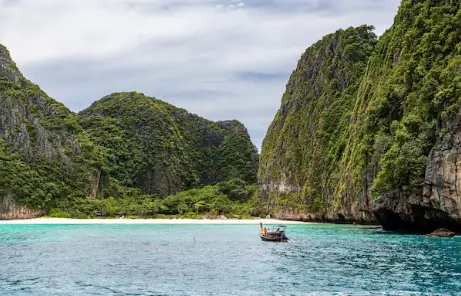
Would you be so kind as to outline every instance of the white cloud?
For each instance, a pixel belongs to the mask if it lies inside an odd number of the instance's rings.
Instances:
[[[342,1],[324,0],[256,0],[252,1],[226,0],[98,0],[87,1],[75,0],[21,0],[15,2],[0,0],[0,42],[10,49],[13,57],[26,76],[38,84],[52,96],[68,105],[73,111],[82,109],[98,98],[115,91],[136,90],[158,97],[205,117],[215,120],[237,118],[246,124],[256,145],[260,145],[265,132],[277,109],[289,75],[304,49],[323,36],[338,29],[366,23],[375,25],[379,34],[391,25],[399,0],[346,0]],[[241,73],[279,74],[270,79],[250,79]]]

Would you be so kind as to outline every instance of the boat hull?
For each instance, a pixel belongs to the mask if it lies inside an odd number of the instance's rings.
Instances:
[[[269,236],[261,234],[260,235],[262,241],[275,242],[287,242],[288,240],[289,239],[285,236]]]

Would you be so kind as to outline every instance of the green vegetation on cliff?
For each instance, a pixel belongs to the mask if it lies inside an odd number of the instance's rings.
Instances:
[[[457,114],[460,107],[461,87],[461,28],[459,24],[461,17],[460,3],[456,1],[440,1],[436,4],[432,1],[403,1],[393,26],[381,39],[370,61],[369,70],[360,90],[354,116],[354,128],[355,136],[351,138],[351,150],[360,150],[357,154],[351,153],[351,161],[355,163],[368,163],[367,167],[360,167],[374,177],[377,171],[377,177],[372,184],[371,192],[374,197],[393,190],[408,194],[415,193],[420,194],[424,178],[424,174],[429,153],[439,136],[443,136],[448,122]]]
[[[403,0],[393,25],[377,42],[369,27],[352,28],[329,35],[308,49],[301,59],[287,86],[287,90],[282,100],[282,105],[269,129],[262,148],[259,176],[266,201],[275,212],[286,212],[326,217],[333,219],[349,218],[353,220],[368,219],[367,213],[372,210],[371,205],[378,199],[398,200],[399,210],[395,208],[390,210],[413,212],[405,206],[409,197],[416,198],[414,204],[422,204],[426,169],[431,149],[449,130],[453,119],[459,117],[461,90],[461,28],[459,24],[461,17],[460,1]]]
[[[38,87],[23,77],[10,57],[7,49],[0,45],[0,218],[26,218],[30,216],[43,214],[66,217],[94,217],[97,211],[103,211],[112,216],[119,214],[142,217],[160,215],[211,215],[232,214],[243,215],[250,213],[248,200],[253,196],[255,184],[258,156],[245,127],[237,121],[212,122],[159,100],[136,93],[118,93],[105,97],[77,115],[73,114],[62,104],[49,97]],[[171,195],[183,190],[192,190],[175,196]],[[221,188],[238,188],[228,192]],[[242,199],[235,200],[236,195]]]
[[[94,196],[92,189],[96,175],[102,160],[87,137],[82,133],[82,129],[71,112],[61,104],[55,101],[49,97],[35,85],[23,77],[10,57],[6,47],[0,46],[0,177],[0,199],[4,201],[0,213],[7,212],[14,208],[14,204],[24,205],[36,210],[44,211],[69,199],[90,196]]]
[[[79,122],[88,133],[93,141],[104,148],[103,152],[110,177],[119,181],[122,185],[141,189],[144,193],[164,196],[184,190],[215,184],[219,182],[235,178],[239,178],[249,183],[256,183],[257,152],[244,126],[237,121],[212,122],[175,107],[160,100],[144,96],[143,94],[131,92],[112,94],[96,102],[89,108],[80,113]],[[103,196],[115,196],[110,192],[103,192]]]
[[[363,26],[339,31],[327,36],[306,50],[298,63],[297,69],[292,73],[282,100],[282,105],[270,127],[263,143],[259,174],[261,182],[268,188],[264,191],[272,196],[266,196],[272,201],[277,194],[276,206],[282,210],[289,208],[302,212],[325,212],[328,206],[328,198],[336,188],[338,179],[337,171],[347,140],[347,133],[357,91],[360,85],[360,79],[364,74],[368,58],[374,50],[377,39],[370,26]]]

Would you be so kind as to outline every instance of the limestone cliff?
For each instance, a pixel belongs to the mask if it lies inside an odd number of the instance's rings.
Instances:
[[[46,210],[57,202],[73,196],[91,196],[98,192],[99,185],[96,178],[99,172],[98,166],[88,164],[98,158],[92,154],[91,144],[84,135],[73,114],[61,104],[50,98],[38,87],[23,77],[12,60],[7,49],[0,45],[0,218],[24,218],[35,217]]]
[[[444,227],[461,232],[461,218],[458,177],[461,88],[461,29],[459,25],[461,10],[459,1],[403,0],[392,26],[379,40],[375,47],[359,66],[360,71],[352,79],[343,79],[350,85],[359,85],[350,89],[350,99],[345,103],[344,94],[326,93],[323,86],[341,81],[338,67],[331,67],[329,47],[324,45],[322,51],[319,43],[308,49],[309,57],[303,57],[289,82],[279,111],[269,130],[263,145],[259,178],[268,208],[274,215],[341,221],[373,221],[371,214],[387,229],[412,232],[427,232]],[[332,75],[316,79],[319,67],[329,69]],[[334,107],[338,104],[342,107],[339,111]]]
[[[60,103],[49,97],[38,87],[22,76],[5,47],[0,46],[0,219],[12,219],[36,217],[50,212],[67,217],[92,217],[104,207],[113,214],[120,212],[143,214],[154,211],[141,204],[140,200],[152,207],[152,196],[164,196],[180,191],[233,179],[240,179],[250,184],[255,184],[258,156],[244,125],[235,120],[229,121],[212,122],[162,101],[135,92],[112,94],[96,102],[77,116]]]
[[[313,220],[357,220],[369,218],[361,209],[362,203],[357,199],[348,199],[343,201],[332,199],[340,178],[338,169],[347,140],[347,133],[357,92],[369,58],[377,41],[376,36],[368,25],[339,31],[327,36],[306,50],[299,61],[297,68],[291,75],[281,106],[274,119],[263,142],[259,171],[259,178],[264,200],[272,214],[279,218]]]
[[[351,140],[351,152],[360,145],[364,148],[361,154],[361,158],[368,163],[366,170],[368,179],[365,185],[372,200],[372,209],[380,223],[387,229],[414,232],[430,232],[438,228],[447,228],[461,232],[461,217],[457,174],[460,124],[461,82],[461,29],[459,22],[461,15],[461,3],[450,1],[403,1],[392,27],[381,39],[370,62],[368,75],[364,79],[364,86],[359,93],[357,105],[359,110],[364,116],[355,116],[357,126],[362,126],[354,130],[358,136],[363,136],[362,140]],[[348,158],[355,163],[360,157],[353,157]]]
[[[436,229],[444,227],[452,230],[461,233],[461,181],[459,168],[461,168],[461,112],[449,124],[449,131],[439,138],[429,154],[425,174],[424,182],[422,185],[422,196],[420,191],[410,195],[406,195],[396,191],[392,191],[382,195],[375,202],[373,206],[377,217],[380,223],[387,229],[395,229],[404,231],[428,233]]]
[[[14,197],[8,194],[3,194],[0,200],[0,220],[24,219],[28,219],[40,217],[43,213],[41,210],[31,209],[25,206],[19,205],[14,201]]]
[[[257,151],[251,140],[245,127],[237,121],[212,122],[162,101],[139,93],[114,93],[94,103],[90,107],[79,114],[79,122],[88,132],[93,140],[105,149],[111,177],[121,181],[121,185],[139,188],[145,193],[164,196],[188,189],[216,183],[234,178],[238,178],[250,183],[255,183],[257,167]]]

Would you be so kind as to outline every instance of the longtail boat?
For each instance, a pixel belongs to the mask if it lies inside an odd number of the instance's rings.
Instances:
[[[287,236],[285,234],[285,230],[286,226],[284,225],[280,225],[276,226],[276,230],[274,225],[271,230],[268,230],[268,229],[264,227],[262,222],[260,222],[260,236],[263,241],[276,242],[287,242],[288,240]]]

